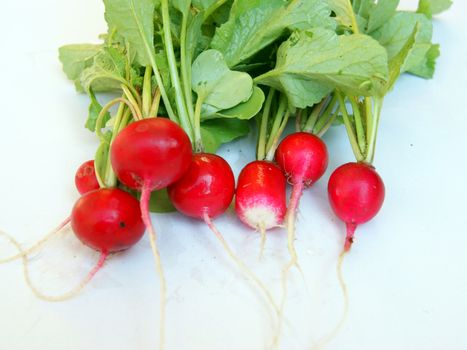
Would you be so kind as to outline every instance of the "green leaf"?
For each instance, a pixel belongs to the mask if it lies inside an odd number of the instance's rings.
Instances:
[[[399,77],[403,72],[404,67],[409,56],[411,51],[415,45],[416,39],[420,27],[418,23],[417,23],[413,30],[412,34],[411,34],[402,48],[399,53],[392,58],[389,62],[389,81],[387,90],[389,91],[393,86]]]
[[[217,0],[193,0],[192,2],[194,7],[199,10],[206,10],[217,2],[219,1]]]
[[[84,70],[81,75],[81,83],[84,89],[87,91],[92,88],[95,91],[111,91],[120,89],[121,84],[126,82],[125,78],[126,58],[122,51],[113,47],[104,47],[95,57],[92,65]]]
[[[335,15],[336,20],[340,25],[348,27],[352,27],[353,21],[355,17],[354,11],[352,7],[352,4],[350,0],[325,0],[325,1]]]
[[[91,88],[88,92],[89,96],[91,100],[88,111],[88,118],[86,122],[85,127],[92,132],[95,132],[96,128],[96,123],[99,115],[102,110],[102,105],[98,102],[94,93],[92,89]],[[107,122],[111,117],[110,113],[106,112],[102,125],[105,125]]]
[[[171,0],[170,3],[171,5],[183,14],[187,14],[190,8],[191,2],[191,0]]]
[[[116,28],[119,34],[122,35],[136,53],[136,61],[142,66],[147,66],[151,64],[153,60],[154,50],[154,16],[156,0],[104,0],[105,8],[105,18],[110,28]]]
[[[94,57],[98,54],[101,49],[102,45],[84,44],[76,44],[74,45],[67,45],[59,48],[59,59],[61,62],[65,73],[70,80],[74,81],[77,91],[82,92],[84,91],[79,78],[83,70],[92,65]]]
[[[248,100],[251,96],[253,91],[253,81],[249,74],[242,72],[231,71],[226,64],[222,55],[219,51],[213,50],[207,50],[198,56],[194,62],[192,68],[192,88],[204,102],[204,103],[220,109],[228,109]]]
[[[412,34],[414,26],[419,22],[419,30],[416,37],[416,41],[404,66],[402,71],[408,71],[415,67],[419,66],[426,56],[432,45],[431,43],[433,30],[431,21],[425,15],[409,12],[399,12],[380,28],[372,33],[371,36],[380,42],[387,50],[389,60],[391,60],[400,52],[407,41]]]
[[[351,28],[356,32],[370,33],[380,27],[393,16],[396,12],[399,0],[378,0],[377,2],[374,0],[359,0],[355,1],[345,0],[326,0],[326,1],[336,15],[336,19],[339,24],[346,27]],[[358,26],[357,30],[353,29],[354,24]]]
[[[149,210],[154,213],[166,213],[175,212],[176,210],[169,198],[167,191],[167,189],[163,189],[161,190],[152,192],[149,204]]]
[[[396,13],[397,7],[399,3],[399,0],[378,0],[377,4],[373,5],[369,13],[367,26],[364,30],[369,33],[381,27],[385,23]]]
[[[255,86],[253,90],[253,93],[249,100],[234,107],[230,109],[220,110],[214,107],[205,104],[202,114],[202,120],[221,118],[233,118],[237,119],[248,120],[252,118],[257,115],[260,111],[263,105],[265,98],[263,91],[259,88]]]
[[[279,0],[237,0],[233,4],[228,21],[218,28],[211,44],[212,48],[222,52],[229,67],[233,67],[246,60],[281,36],[286,29],[292,30],[316,27],[323,27],[334,28],[334,22],[330,17],[330,8],[321,0],[293,0],[289,1]]]
[[[433,78],[436,66],[436,62],[440,54],[440,46],[437,44],[433,44],[428,51],[423,59],[420,64],[411,68],[408,72],[417,76],[427,79]]]
[[[362,34],[344,35],[338,36],[333,31],[319,28],[312,31],[297,32],[279,48],[277,62],[275,69],[255,79],[256,82],[274,87],[287,95],[291,107],[304,108],[317,103],[333,90],[338,89],[348,95],[383,96],[388,77],[388,69],[387,54],[384,48],[376,41],[370,37]]]
[[[221,145],[233,141],[233,140],[249,134],[250,130],[249,121],[236,119],[213,119],[202,123],[201,128],[203,143],[206,152],[215,153]]]
[[[425,15],[429,18],[432,18],[432,16],[443,12],[449,9],[451,6],[453,2],[450,0],[420,0],[419,3],[417,12]]]

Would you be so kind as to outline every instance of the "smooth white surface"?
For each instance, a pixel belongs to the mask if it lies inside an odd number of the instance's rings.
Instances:
[[[467,185],[467,116],[463,106],[467,93],[467,47],[466,2],[457,0],[451,11],[435,20],[435,40],[443,45],[435,80],[426,81],[410,76],[403,77],[393,93],[386,98],[378,145],[376,167],[387,185],[387,197],[383,210],[374,221],[359,228],[356,243],[343,266],[350,293],[350,313],[345,327],[326,349],[391,350],[467,349],[466,315],[467,309]],[[4,1],[0,12],[2,125],[0,129],[0,227],[30,245],[66,216],[78,196],[73,185],[74,171],[81,162],[93,156],[97,139],[83,127],[87,111],[87,97],[77,94],[62,72],[57,57],[57,48],[65,43],[95,42],[98,34],[105,31],[102,2],[89,0]],[[68,302],[52,304],[36,300],[23,283],[19,261],[0,266],[0,350],[156,349],[158,342],[158,286],[148,241],[145,239],[127,253],[112,258],[83,293]],[[258,293],[230,262],[208,229],[201,223],[172,214],[153,217],[160,239],[160,247],[169,285],[167,332],[167,349],[188,350],[249,350],[264,348],[273,332],[268,310]],[[293,350],[311,349],[313,342],[329,332],[341,316],[342,300],[335,273],[336,258],[342,243],[344,227],[331,213],[326,196],[326,183],[331,170],[353,158],[344,131],[331,130],[326,137],[331,156],[329,171],[320,183],[305,193],[301,205],[296,244],[308,286],[308,293],[297,271],[291,273],[287,320],[282,349]],[[75,284],[97,259],[97,254],[84,247],[68,232],[53,240],[31,263],[35,283],[45,291],[60,293]],[[285,232],[278,230],[269,234],[264,261],[258,262],[259,236],[240,225],[231,211],[216,223],[234,249],[269,285],[277,300],[280,295],[280,270],[287,259]],[[222,148],[222,153],[237,172],[255,156],[253,150],[242,142]],[[0,244],[0,257],[13,252],[5,242]],[[413,8],[415,1],[404,1],[405,5]]]

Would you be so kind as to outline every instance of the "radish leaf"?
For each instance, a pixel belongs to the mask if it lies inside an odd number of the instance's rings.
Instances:
[[[82,92],[84,91],[80,81],[80,76],[83,70],[84,70],[92,65],[94,57],[98,54],[102,46],[103,45],[85,44],[78,44],[74,45],[67,45],[59,48],[59,59],[63,66],[63,70],[68,78],[73,81],[74,81],[77,91]]]
[[[323,1],[315,0],[294,0],[290,1],[276,0],[263,1],[259,0],[238,0],[233,3],[228,21],[216,30],[211,46],[223,54],[229,67],[233,67],[246,60],[281,36],[286,29],[308,29],[314,27],[321,27],[334,28],[334,21],[329,17],[330,9]]]
[[[192,66],[192,89],[198,94],[198,98],[202,100],[204,103],[220,109],[228,109],[248,100],[251,96],[253,91],[253,79],[246,73],[233,71],[228,68],[221,53],[215,50],[207,50],[197,57]]]
[[[276,67],[271,71],[254,79],[258,83],[268,85],[280,90],[288,96],[289,102],[293,107],[304,108],[320,101],[329,93],[336,88],[347,94],[369,96],[383,96],[388,77],[388,69],[387,54],[384,48],[377,41],[366,35],[359,34],[338,36],[332,31],[320,28],[312,31],[297,32],[279,48]]]

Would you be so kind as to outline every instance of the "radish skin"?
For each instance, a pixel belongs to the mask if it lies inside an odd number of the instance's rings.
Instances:
[[[100,187],[95,171],[94,160],[89,160],[82,164],[77,170],[75,176],[75,185],[79,193],[82,195],[88,192],[99,189]]]
[[[177,210],[187,216],[203,220],[206,214],[211,220],[223,214],[228,208],[232,201],[235,191],[235,180],[234,175],[230,166],[224,159],[214,154],[202,153],[193,154],[193,156],[190,166],[181,179],[168,188],[168,194],[171,201]]]
[[[125,250],[136,244],[143,236],[145,228],[142,220],[138,201],[127,192],[117,189],[102,189],[90,192],[81,197],[74,205],[71,216],[71,226],[75,234],[84,244],[97,251],[108,253],[113,253]]]
[[[373,167],[364,163],[347,163],[336,169],[330,177],[328,185],[328,195],[329,201],[334,212],[346,225],[346,236],[344,246],[344,251],[348,252],[351,248],[354,238],[355,231],[358,225],[368,222],[377,215],[383,205],[385,194],[385,187],[382,179]]]
[[[286,180],[284,175],[279,167],[273,163],[268,161],[255,161],[246,165],[239,175],[236,193],[235,208],[237,215],[242,222],[249,227],[258,230],[267,230],[282,226],[286,212]]]

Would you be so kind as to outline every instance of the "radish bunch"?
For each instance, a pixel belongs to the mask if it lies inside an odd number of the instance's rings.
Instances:
[[[295,245],[297,212],[303,192],[322,178],[333,159],[321,137],[333,126],[345,126],[356,161],[337,167],[328,180],[328,197],[333,212],[345,223],[347,232],[338,266],[341,285],[345,291],[340,269],[344,254],[350,250],[356,229],[376,216],[384,202],[385,186],[374,165],[377,135],[384,97],[390,91],[401,74],[407,72],[427,78],[433,76],[438,47],[431,43],[431,17],[448,6],[429,6],[422,1],[417,13],[396,10],[397,4],[388,0],[367,2],[302,0],[292,1],[272,0],[200,1],[104,0],[105,16],[109,29],[101,44],[68,45],[60,48],[60,57],[65,72],[79,91],[89,94],[90,104],[86,127],[97,135],[98,144],[94,159],[83,163],[76,172],[75,185],[81,196],[76,202],[69,217],[58,228],[28,249],[24,249],[12,236],[6,236],[18,248],[19,253],[0,262],[23,259],[28,284],[39,298],[54,301],[63,300],[74,295],[86,285],[103,265],[109,254],[132,248],[148,232],[160,282],[160,348],[164,347],[164,318],[167,285],[150,211],[162,213],[177,210],[182,214],[207,225],[230,258],[260,290],[279,318],[274,344],[278,345],[287,293],[288,274],[294,266],[301,271]],[[49,296],[39,291],[29,280],[27,258],[69,223],[79,240],[101,254],[98,262],[81,283],[64,296]],[[278,306],[262,280],[238,257],[215,225],[214,220],[226,212],[234,200],[238,220],[261,234],[260,257],[264,251],[268,230],[286,228],[289,257],[282,271],[282,300]],[[256,159],[245,165],[236,182],[230,164],[215,153],[220,146],[250,133],[253,125],[257,133]],[[119,96],[101,105],[97,92],[116,92]],[[291,195],[287,201],[287,184],[291,184]],[[290,133],[292,119],[296,130]]]

